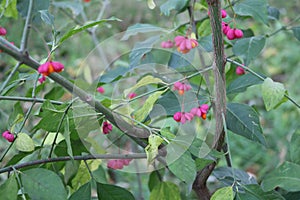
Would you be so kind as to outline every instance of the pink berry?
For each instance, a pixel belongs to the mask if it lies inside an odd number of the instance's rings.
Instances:
[[[39,83],[42,84],[45,80],[46,82],[46,78],[43,74],[42,77],[38,79]]]
[[[7,33],[6,29],[2,27],[0,27],[0,36],[5,36]]]
[[[111,132],[113,127],[112,126],[109,122],[105,121],[106,122],[103,122],[102,130],[103,134],[107,134]]]
[[[97,88],[97,91],[102,94],[105,92],[104,88],[100,86],[100,87]]]
[[[222,21],[222,30],[224,34],[227,34],[228,30],[230,30],[230,26],[226,23],[225,22],[223,23]]]
[[[173,115],[173,119],[178,122],[182,121],[181,120],[182,114],[181,112],[177,112]]]
[[[235,30],[233,29],[229,29],[226,35],[229,40],[234,40],[235,38],[235,33],[234,35]]]
[[[2,137],[6,139],[7,141],[12,142],[13,142],[15,138],[13,134],[8,131],[6,131],[2,133]]]
[[[239,65],[236,69],[236,73],[237,75],[241,75],[245,74],[245,70],[241,67]]]
[[[227,14],[226,10],[222,10],[221,13],[222,18],[226,18]]]
[[[235,29],[234,32],[235,37],[238,38],[242,38],[243,36],[243,31],[239,29]]]
[[[131,99],[135,98],[137,95],[137,94],[133,92],[128,94],[128,98]]]

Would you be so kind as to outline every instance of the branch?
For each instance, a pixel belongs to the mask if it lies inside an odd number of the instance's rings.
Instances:
[[[0,100],[4,100],[17,101],[32,102],[40,103],[44,103],[48,99],[36,98],[21,97],[15,96],[0,96]],[[48,100],[49,101],[53,104],[58,105],[62,105],[63,103],[63,102],[52,100]]]
[[[128,135],[132,137],[141,138],[146,138],[151,134],[148,130],[128,123],[121,117],[113,112],[109,109],[104,106],[98,101],[97,101],[88,93],[75,85],[61,75],[57,73],[53,73],[49,75],[50,78],[70,92],[91,106],[95,108],[95,110],[105,115],[106,119],[108,120],[123,132]],[[22,54],[22,52],[16,47],[10,44],[8,41],[1,37],[0,40],[0,47],[3,51],[11,56],[17,60],[36,70],[37,70],[40,65],[41,64],[28,55]]]
[[[225,66],[226,60],[224,55],[224,51],[223,38],[221,24],[221,15],[220,17],[221,9],[220,0],[207,0],[208,6],[210,13],[210,21],[212,29],[213,38],[214,54],[214,62],[213,66],[215,85],[215,105],[214,112],[216,123],[214,142],[212,148],[218,151],[221,151],[224,140],[225,135],[222,116],[226,114],[226,96],[225,73]],[[216,162],[213,162],[198,173],[196,178],[193,184],[193,188],[199,198],[205,200],[209,200],[211,195],[206,185],[206,182],[216,165]]]
[[[52,158],[37,160],[19,164],[13,165],[0,169],[0,174],[3,173],[13,171],[13,169],[19,169],[36,165],[49,163],[56,162],[66,161],[73,160],[83,160],[102,159],[143,159],[147,158],[145,153],[135,153],[131,154],[124,154],[126,155],[118,154],[105,154],[93,155],[73,156],[74,157],[68,156]]]

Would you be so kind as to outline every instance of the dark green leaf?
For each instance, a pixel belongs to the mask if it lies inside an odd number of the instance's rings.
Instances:
[[[202,158],[197,158],[195,161],[197,171],[200,171],[205,167],[214,162],[213,160],[210,160]]]
[[[57,87],[53,87],[44,97],[46,99],[56,100],[60,98],[64,95],[65,91],[62,87],[56,86]]]
[[[157,42],[160,38],[159,34],[158,36],[154,36],[147,39],[145,41],[136,43],[134,47],[129,56],[130,62],[130,68],[134,68],[138,66],[140,63],[142,59],[146,54],[150,52],[155,42]]]
[[[202,37],[200,37],[198,41],[200,46],[206,51],[208,52],[212,52],[213,50],[212,36],[210,33],[210,35]]]
[[[79,167],[80,162],[76,160],[69,160],[71,161],[67,161],[66,160],[65,165],[64,182],[67,184],[69,184],[72,179],[73,179],[77,172]]]
[[[98,183],[97,184],[97,189],[98,199],[101,200],[135,200],[134,196],[127,190],[121,187],[113,185]]]
[[[290,142],[290,147],[289,149],[290,153],[290,157],[292,162],[300,165],[300,150],[299,146],[300,142],[300,130],[297,130],[293,135]]]
[[[61,180],[57,174],[52,171],[41,168],[33,168],[35,169],[30,169],[25,171],[21,173],[21,178],[24,189],[31,199],[56,200],[66,200],[67,198],[67,193]]]
[[[282,188],[288,191],[293,192],[300,191],[300,172],[299,174],[300,169],[300,165],[286,161],[281,165],[265,177],[262,182],[262,186],[263,190],[268,191],[270,191],[278,187]]]
[[[190,60],[191,62],[193,59],[193,54],[191,53],[186,54],[182,54],[178,52],[175,52],[171,54],[171,57],[168,63],[168,66],[171,68],[175,68],[173,69],[185,67],[191,65],[191,64]]]
[[[234,183],[234,177],[241,185],[257,184],[257,182],[253,176],[251,176],[246,172],[242,170],[238,169],[233,169],[229,167],[221,167],[217,168],[213,171],[213,175],[219,180],[223,183],[228,186],[232,186]]]
[[[130,71],[130,70],[129,66],[128,68],[126,67],[118,66],[118,67],[112,70],[108,71],[107,71],[99,78],[99,82],[104,83],[110,83],[116,80],[120,77],[122,77],[126,75],[126,73]]]
[[[171,11],[174,10],[178,11],[176,12],[178,13],[182,12],[185,9],[189,2],[189,0],[168,0],[168,1],[161,5],[160,8],[161,11],[164,15],[169,16]]]
[[[48,10],[50,5],[50,0],[40,0],[36,1],[33,1],[33,5],[31,13],[32,13],[32,21],[37,24],[41,23],[42,19],[41,20],[41,15],[40,11],[44,10]],[[17,9],[20,14],[23,18],[26,18],[28,10],[29,2],[28,0],[18,0],[17,3]]]
[[[266,142],[262,132],[258,115],[254,109],[248,105],[236,103],[228,103],[227,106],[226,120],[227,128],[233,132],[234,133],[242,136],[250,140],[261,143],[261,144],[266,145]]]
[[[280,13],[279,9],[278,9],[274,7],[269,6],[268,9],[268,13],[269,19],[275,20],[279,20],[280,14]]]
[[[77,191],[73,193],[69,199],[70,200],[91,200],[91,182],[89,182],[80,187]]]
[[[138,23],[134,25],[129,27],[128,28],[125,33],[121,40],[128,40],[129,38],[130,37],[138,34],[139,33],[156,32],[160,32],[165,30],[160,27],[154,26],[150,24],[142,24]]]
[[[254,18],[255,20],[260,21],[266,24],[268,24],[267,5],[267,0],[240,0],[242,1],[238,1],[233,7],[235,13],[241,16],[250,16]]]
[[[241,56],[245,61],[245,65],[247,65],[255,58],[256,58],[264,47],[265,45],[266,38],[261,36],[257,36],[255,37],[245,38],[237,40],[235,44],[233,46],[233,53],[238,56]]]
[[[167,162],[170,170],[174,175],[187,184],[191,184],[195,180],[196,174],[196,166],[195,162],[192,158],[190,153],[189,152],[185,152],[184,154],[180,156],[177,160],[169,159],[169,157],[167,157]]]
[[[154,187],[150,194],[150,200],[179,200],[181,199],[180,195],[180,191],[178,187],[178,186],[173,183],[169,182],[160,182]]]
[[[58,2],[52,2],[53,5],[59,8],[65,9],[69,9],[73,12],[71,13],[76,16],[80,14],[83,10],[83,6],[81,2],[67,1],[62,1]]]
[[[161,180],[164,173],[164,169],[162,169],[160,170],[151,172],[150,176],[149,174],[148,187],[150,192],[155,188],[153,187],[157,186],[157,184],[161,184],[159,183],[163,180]]]
[[[1,200],[17,200],[18,192],[18,185],[15,176],[10,176],[0,187]]]
[[[295,37],[300,41],[300,27],[293,27],[292,30]]]
[[[98,169],[92,172],[93,176],[93,177],[97,182],[106,184],[108,181],[107,182],[106,172],[104,168],[103,169],[102,165],[99,165]]]
[[[59,45],[74,35],[87,29],[95,26],[103,24],[110,21],[121,21],[120,19],[113,17],[112,17],[108,19],[103,19],[98,21],[92,22],[89,23],[82,26],[77,26],[73,28],[62,36],[59,41],[58,44]]]
[[[230,83],[227,88],[227,92],[228,96],[230,94],[240,93],[246,91],[247,88],[254,85],[261,84],[263,81],[259,78],[249,73],[239,77]]]
[[[285,200],[278,192],[272,191],[267,192],[263,191],[259,185],[255,184],[250,184],[252,185],[247,185],[243,186],[244,190],[243,193],[237,193],[236,196],[236,200]]]

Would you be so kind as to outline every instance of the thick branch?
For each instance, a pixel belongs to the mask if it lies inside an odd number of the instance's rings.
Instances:
[[[132,154],[124,154],[126,155],[118,154],[106,154],[94,155],[74,156],[73,157],[67,156],[62,157],[52,158],[37,160],[19,164],[14,165],[10,166],[0,169],[0,174],[5,172],[9,172],[14,170],[12,169],[19,169],[27,167],[36,165],[49,163],[54,162],[58,162],[72,160],[83,160],[102,159],[144,159],[146,158],[146,154],[144,153],[136,153]]]
[[[216,124],[215,134],[214,141],[212,148],[221,151],[222,146],[224,142],[224,138],[225,134],[224,130],[223,123],[222,115],[225,115],[226,111],[226,99],[225,68],[225,61],[223,39],[221,25],[221,6],[219,0],[207,0],[208,6],[210,13],[210,20],[212,31],[213,36],[214,56],[214,62],[213,66],[215,85],[215,102],[214,113]],[[216,161],[203,169],[202,171],[198,172],[196,179],[193,184],[193,188],[199,198],[199,199],[208,200],[210,199],[210,193],[206,185],[206,182],[216,165]]]
[[[95,107],[95,110],[105,115],[106,119],[108,120],[122,131],[128,135],[133,137],[142,138],[147,138],[150,134],[149,130],[140,127],[134,126],[128,123],[122,118],[118,115],[114,113],[109,109],[103,106],[100,102],[95,100],[90,94],[78,87],[62,76],[57,73],[53,73],[48,76],[52,79],[70,92],[77,96],[83,101],[89,104],[90,106]],[[20,49],[12,45],[7,41],[3,38],[0,38],[0,48],[2,50],[22,63],[23,63],[36,70],[37,70],[41,63],[39,63],[28,55],[25,55],[21,53]]]

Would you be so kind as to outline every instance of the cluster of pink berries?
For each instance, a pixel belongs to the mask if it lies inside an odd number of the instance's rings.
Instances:
[[[198,41],[195,39],[185,36],[177,36],[174,38],[175,46],[176,46],[178,51],[184,54],[188,53],[190,50],[198,46]],[[161,43],[161,47],[164,48],[173,48],[174,44],[171,40],[167,40],[169,41],[164,41]]]
[[[7,141],[12,142],[13,142],[15,138],[13,134],[12,133],[8,131],[4,131],[2,134],[2,137],[6,139]]]
[[[64,65],[62,63],[58,62],[50,61],[48,61],[43,64],[39,66],[38,71],[43,76],[37,80],[41,83],[42,83],[46,80],[46,76],[50,75],[51,73],[55,72],[59,73],[59,72],[63,71],[64,67]]]
[[[113,169],[121,169],[125,166],[128,166],[130,163],[132,159],[115,159],[113,160],[109,160],[107,164],[107,167]]]
[[[225,35],[226,35],[229,40],[231,40],[238,39],[243,37],[243,33],[242,30],[234,28],[232,30],[229,24],[223,21],[222,22],[222,30]],[[227,16],[227,14],[225,10],[222,10],[221,12],[222,18],[226,18]],[[208,14],[209,16],[209,13]]]
[[[181,82],[177,81],[179,82],[175,82],[173,86],[173,89],[178,91],[179,95],[182,95],[186,92],[184,91],[188,91],[192,88],[191,87],[189,84]]]
[[[174,120],[183,124],[187,122],[185,121],[190,121],[196,116],[200,117],[205,120],[209,107],[207,104],[202,104],[202,105],[198,107],[192,108],[190,112],[176,112],[173,116],[173,118]]]

